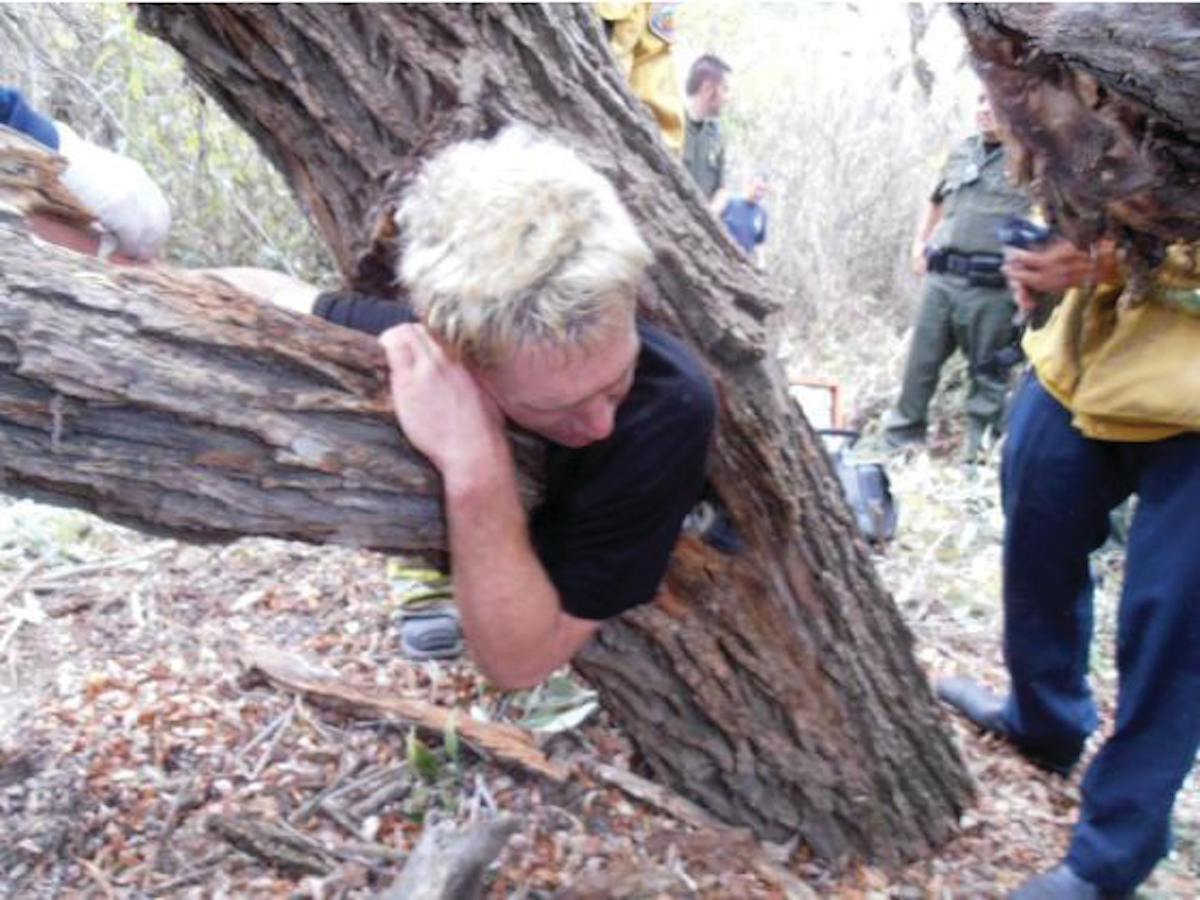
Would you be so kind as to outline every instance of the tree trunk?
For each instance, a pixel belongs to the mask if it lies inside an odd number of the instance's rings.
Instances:
[[[1200,174],[1200,72],[1196,49],[1200,42],[1200,7],[1186,4],[1084,4],[960,4],[955,10],[971,48],[978,71],[1007,130],[1017,175],[1029,182],[1053,219],[1078,246],[1088,246],[1102,236],[1116,237],[1126,251],[1132,293],[1140,295],[1171,240],[1200,240],[1200,195],[1195,186]]]
[[[703,199],[659,141],[650,116],[636,104],[612,63],[587,5],[422,6],[140,6],[140,24],[178,48],[193,74],[258,141],[311,211],[353,288],[390,291],[393,250],[385,213],[398,188],[425,155],[453,140],[489,132],[518,118],[567,140],[612,180],[657,253],[642,311],[692,343],[719,379],[723,405],[711,463],[712,480],[747,544],[736,556],[721,555],[689,537],[682,540],[658,602],[607,624],[578,661],[658,779],[701,803],[719,817],[776,841],[796,836],[825,859],[850,854],[884,862],[919,856],[949,837],[972,789],[953,745],[941,728],[925,678],[914,661],[910,634],[878,580],[821,446],[788,395],[785,376],[769,355],[767,323],[776,306],[705,208]],[[233,383],[213,377],[207,392],[233,395],[301,372],[324,388],[351,384],[354,397],[376,397],[375,350],[347,335],[327,347],[334,330],[315,326],[303,352],[275,328],[268,341],[244,341],[259,352]],[[337,454],[379,445],[383,414],[377,400],[368,408],[335,408],[345,432]],[[155,402],[182,389],[163,368],[133,397],[116,390],[116,401],[153,412]],[[250,417],[207,416],[198,405],[191,413],[220,431],[242,436]],[[96,367],[94,355],[83,379],[55,386],[69,404],[86,395]],[[293,417],[284,431],[293,453],[309,422]],[[217,353],[216,372],[238,371],[239,362]],[[273,321],[265,312],[248,315],[251,330]],[[45,482],[67,480],[51,458]],[[155,452],[140,461],[148,469],[166,468]],[[114,316],[103,336],[137,318]],[[193,340],[198,327],[190,321],[173,323]],[[363,493],[393,482],[381,474]],[[20,337],[21,362],[16,375],[30,364]]]

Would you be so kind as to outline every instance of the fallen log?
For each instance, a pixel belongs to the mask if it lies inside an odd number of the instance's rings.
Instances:
[[[371,337],[262,303],[214,279],[165,268],[119,268],[43,243],[28,233],[15,216],[0,218],[0,489],[14,495],[83,508],[113,520],[192,541],[230,540],[248,534],[438,556],[445,546],[440,480],[435,470],[406,443],[390,410],[383,353]],[[519,449],[527,499],[533,502],[540,446],[526,438]]]

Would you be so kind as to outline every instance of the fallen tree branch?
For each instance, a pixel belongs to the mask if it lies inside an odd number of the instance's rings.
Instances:
[[[691,801],[665,788],[624,769],[594,761],[588,767],[588,771],[599,780],[618,788],[631,797],[646,803],[689,825],[705,829],[725,830],[738,833],[749,837],[750,833],[744,829],[735,829],[717,820]]]
[[[37,241],[24,221],[0,207],[0,490],[15,496],[84,509],[121,523],[195,542],[225,542],[248,534],[394,551],[434,560],[445,550],[440,475],[404,440],[391,409],[382,350],[371,336],[264,303],[212,277],[163,267],[118,267]],[[543,442],[512,432],[523,501],[532,507],[540,494]]]
[[[358,718],[395,718],[437,734],[445,734],[452,724],[462,740],[484,754],[521,767],[556,782],[564,781],[567,774],[565,767],[548,759],[537,747],[528,732],[511,724],[485,722],[466,716],[455,716],[457,712],[422,700],[398,697],[368,685],[357,685],[344,681],[337,674],[314,665],[298,655],[256,642],[246,642],[239,653],[246,668],[260,673],[277,686],[299,693],[311,704],[330,709]]]
[[[111,571],[143,564],[172,551],[178,551],[180,545],[173,543],[167,543],[148,550],[115,559],[77,565],[48,571],[38,577],[32,585],[36,590],[66,580],[71,580]]]
[[[397,880],[381,896],[381,900],[473,900],[480,895],[484,871],[500,853],[508,839],[519,828],[519,821],[511,817],[501,817],[461,829],[446,821],[426,828]]]

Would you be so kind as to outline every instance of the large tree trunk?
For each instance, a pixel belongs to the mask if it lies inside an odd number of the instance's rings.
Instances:
[[[181,51],[193,75],[253,134],[311,211],[353,288],[389,291],[392,248],[384,214],[399,185],[425,155],[452,140],[484,133],[519,118],[568,140],[613,181],[657,253],[643,312],[691,341],[720,380],[723,406],[711,464],[712,480],[747,543],[737,556],[724,556],[686,537],[675,555],[660,602],[609,622],[578,661],[657,776],[729,822],[749,825],[767,839],[796,836],[826,859],[849,853],[885,861],[918,856],[949,837],[970,794],[969,778],[939,722],[925,678],[914,661],[910,635],[878,580],[821,447],[787,393],[786,379],[768,353],[766,323],[775,305],[724,235],[612,65],[588,6],[140,6],[140,23]],[[353,339],[327,354],[323,332],[302,349],[284,334],[284,369],[327,386],[330,359],[352,369]],[[240,379],[265,382],[278,377],[259,340],[238,338],[257,351],[263,367],[246,371],[227,353],[214,357],[210,393],[238,397]],[[350,442],[372,443],[380,410],[371,405],[367,416],[343,414]],[[196,407],[190,414],[218,429],[240,432],[246,422],[220,421]],[[70,480],[50,462],[40,486],[56,492]],[[375,383],[359,369],[354,395],[374,396]],[[56,385],[68,405],[84,385]],[[19,331],[11,340],[20,352],[30,336]],[[141,463],[158,472],[161,463],[154,453]],[[77,279],[64,291],[85,294],[85,283]]]

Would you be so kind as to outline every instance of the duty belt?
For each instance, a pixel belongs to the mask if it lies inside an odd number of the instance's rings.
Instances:
[[[966,278],[971,284],[990,287],[1000,287],[1005,285],[1006,281],[1000,270],[1003,262],[1003,255],[999,253],[961,253],[949,248],[933,248],[926,251],[926,271],[933,273],[944,273],[957,275]]]

